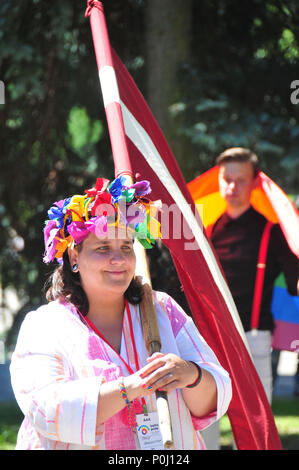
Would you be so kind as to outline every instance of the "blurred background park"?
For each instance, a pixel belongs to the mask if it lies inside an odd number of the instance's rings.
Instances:
[[[211,167],[218,153],[230,146],[248,146],[259,155],[262,170],[293,198],[299,191],[299,3],[295,0],[233,0],[103,0],[111,43],[126,66],[149,104],[169,143],[187,182]],[[45,302],[43,287],[52,269],[42,263],[43,245],[42,231],[47,209],[55,201],[93,186],[98,176],[114,177],[112,155],[100,89],[89,21],[84,15],[86,0],[53,0],[49,3],[41,0],[1,0],[0,7],[0,195],[0,374],[0,448],[13,448],[21,416],[13,399],[4,393],[7,370],[20,325],[27,312]],[[299,449],[299,399],[292,394],[293,381],[287,391],[280,387],[273,405],[275,417],[281,423],[279,431],[284,440],[284,449]],[[228,446],[232,436],[225,421],[222,427],[222,444]],[[167,290],[174,296],[177,285],[173,275],[173,292],[169,289],[172,277],[164,276]],[[286,373],[289,378],[294,375],[295,366]],[[160,277],[159,290],[164,287]]]

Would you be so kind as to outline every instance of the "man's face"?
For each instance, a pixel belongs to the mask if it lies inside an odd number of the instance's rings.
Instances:
[[[249,162],[228,162],[220,165],[219,178],[219,187],[221,196],[223,197],[229,206],[236,208],[241,208],[250,204],[251,193],[253,189],[255,189],[257,185],[257,180],[254,176],[254,172],[253,165]]]

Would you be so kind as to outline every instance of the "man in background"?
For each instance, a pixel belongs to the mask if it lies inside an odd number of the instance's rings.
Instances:
[[[259,172],[258,157],[248,149],[236,147],[227,149],[217,157],[216,163],[219,167],[219,185],[220,193],[226,202],[226,211],[213,225],[206,228],[219,259],[240,316],[252,356],[253,361],[265,390],[268,399],[271,404],[272,395],[271,337],[274,327],[274,321],[271,311],[271,302],[275,280],[282,271],[285,277],[288,290],[291,295],[298,295],[297,287],[298,277],[298,259],[291,251],[278,224],[274,224],[270,230],[260,308],[258,312],[258,324],[252,330],[252,310],[259,252],[262,238],[267,222],[266,218],[252,207],[250,201],[252,192],[259,184],[258,176]]]

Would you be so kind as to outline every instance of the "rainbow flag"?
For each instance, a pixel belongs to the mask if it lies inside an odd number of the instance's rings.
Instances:
[[[275,322],[275,328],[272,340],[272,347],[279,350],[286,350],[294,352],[299,352],[299,297],[290,295],[287,290],[285,280],[282,273],[277,280],[274,288],[271,307]]]
[[[297,257],[299,257],[299,214],[294,204],[279,186],[264,173],[260,171],[259,176],[259,186],[252,192],[251,203],[254,208],[265,216],[269,220],[274,223],[279,223],[290,248]],[[205,227],[213,224],[222,214],[225,210],[226,204],[219,192],[219,186],[218,182],[219,166],[215,166],[199,176],[187,184],[188,189],[199,210]]]

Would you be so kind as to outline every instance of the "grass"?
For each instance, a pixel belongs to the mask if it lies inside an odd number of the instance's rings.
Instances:
[[[291,398],[277,398],[273,400],[272,409],[276,425],[282,444],[283,450],[299,450],[299,399]],[[227,449],[232,448],[233,441],[233,437],[228,417],[224,416],[220,422],[221,444],[222,448]]]
[[[14,449],[17,437],[18,430],[23,419],[23,414],[15,403],[11,402],[0,402],[0,450],[10,450]]]
[[[278,432],[280,436],[282,444],[284,450],[299,450],[299,399],[291,398],[277,398],[273,400],[272,408]],[[23,415],[15,403],[0,403],[0,450],[10,450],[14,449],[17,437],[18,430],[23,418]],[[233,438],[228,418],[225,416],[220,420],[221,444],[222,449],[228,449],[232,448]]]

